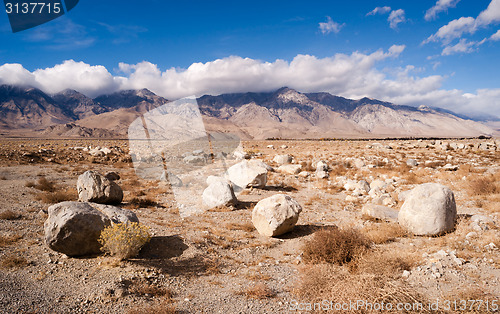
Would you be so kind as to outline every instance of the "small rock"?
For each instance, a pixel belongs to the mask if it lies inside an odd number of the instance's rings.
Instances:
[[[418,166],[418,161],[414,159],[408,159],[406,163],[409,166],[414,167]]]
[[[277,171],[285,174],[294,175],[300,173],[302,166],[299,164],[295,165],[291,164],[286,164],[288,165],[283,165],[277,168]]]
[[[283,155],[276,155],[273,159],[274,162],[280,165],[288,164],[292,162],[292,156],[291,156],[287,154]]]
[[[398,211],[395,210],[385,206],[370,204],[365,204],[362,208],[361,213],[370,217],[382,220],[391,221],[396,222],[398,218]]]

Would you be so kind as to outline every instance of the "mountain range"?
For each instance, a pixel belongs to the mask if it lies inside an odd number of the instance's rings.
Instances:
[[[224,94],[216,96],[205,95],[197,99],[206,130],[236,133],[243,139],[288,138],[377,137],[462,137],[500,134],[500,130],[446,110],[425,106],[415,107],[398,105],[374,99],[366,98],[353,100],[325,93],[303,93],[284,87],[276,91],[264,93],[246,93]],[[166,104],[168,100],[146,89],[121,91],[92,99],[74,90],[66,90],[50,96],[37,88],[7,85],[0,85],[0,134],[5,135],[55,137],[126,137],[128,126],[138,117],[150,110]]]

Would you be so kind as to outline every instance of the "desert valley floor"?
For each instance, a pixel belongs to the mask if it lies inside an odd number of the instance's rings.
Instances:
[[[493,139],[429,140],[245,141],[242,145],[249,158],[262,160],[276,170],[279,165],[272,160],[277,155],[293,155],[293,164],[302,166],[298,175],[269,170],[266,188],[246,188],[238,197],[239,203],[233,207],[224,207],[181,218],[170,185],[165,181],[141,179],[135,175],[126,140],[84,140],[0,139],[0,313],[259,313],[305,312],[317,302],[329,308],[358,301],[391,304],[395,312],[397,304],[404,304],[407,312],[436,312],[432,306],[439,302],[439,312],[499,312],[500,302],[500,142]],[[149,227],[154,236],[136,258],[120,261],[106,255],[72,258],[51,250],[44,241],[44,225],[49,205],[65,200],[77,200],[76,180],[85,170],[116,171],[121,178],[117,182],[124,192],[124,200],[120,206],[133,210],[141,222]],[[453,191],[457,206],[457,221],[453,231],[440,236],[417,236],[407,233],[392,217],[373,217],[361,211],[366,204],[376,204],[399,210],[403,203],[405,192],[420,184],[428,182],[442,183]],[[251,222],[252,209],[259,200],[278,193],[291,195],[303,208],[294,231],[271,239],[258,234]],[[361,235],[368,243],[366,250],[342,265],[320,262],[314,258],[314,250],[322,251],[321,232],[337,227]],[[368,185],[378,181],[380,194],[355,189],[363,179]],[[327,177],[317,178],[314,166],[320,159],[328,165]],[[90,155],[89,147],[107,148],[106,153]],[[373,312],[367,307],[362,307],[359,312]]]

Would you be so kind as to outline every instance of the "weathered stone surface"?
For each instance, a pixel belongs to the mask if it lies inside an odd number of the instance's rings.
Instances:
[[[108,179],[95,171],[87,171],[79,176],[77,182],[77,189],[79,197],[79,201],[85,201],[106,204],[119,204],[123,198],[123,191],[115,182]]]
[[[292,175],[294,175],[300,173],[302,169],[302,166],[299,164],[286,164],[288,165],[283,165],[279,167],[278,167],[277,171],[281,173]]]
[[[406,163],[409,166],[414,167],[418,166],[418,161],[414,159],[408,159]]]
[[[203,191],[202,197],[204,204],[211,208],[219,206],[225,206],[235,204],[237,201],[232,188],[231,185],[226,182],[220,181],[214,181]]]
[[[448,187],[435,183],[426,183],[416,187],[408,194],[402,207],[399,213],[398,220],[401,225],[411,232],[417,235],[438,235],[453,230],[456,217],[456,206],[453,192]]]
[[[257,187],[261,188],[266,186],[267,181],[267,175],[268,169],[266,164],[260,161],[250,161],[244,160],[230,167],[227,171],[227,177],[233,184],[237,190],[243,189],[249,186],[253,187]]]
[[[398,218],[398,211],[395,210],[385,206],[370,204],[365,204],[362,208],[361,213],[370,217],[382,220],[391,221],[392,221],[396,222]]]
[[[191,155],[183,158],[183,161],[186,163],[191,164],[200,165],[205,163],[205,158],[202,156],[195,156]]]
[[[179,187],[183,186],[183,182],[182,181],[178,176],[173,173],[169,171],[163,171],[161,176],[160,179],[161,181],[165,181],[169,182],[171,186],[175,187]]]
[[[100,246],[98,239],[102,230],[113,223],[138,222],[137,216],[129,210],[113,206],[84,202],[63,202],[48,207],[48,218],[44,225],[46,243],[52,249],[70,256],[79,256],[96,254],[100,253]]]
[[[276,155],[273,159],[274,162],[280,165],[282,165],[287,164],[292,162],[292,156],[286,154],[284,155]]]
[[[289,196],[284,194],[277,194],[258,202],[252,213],[252,223],[260,234],[269,237],[282,235],[292,230],[297,222],[299,215],[302,210],[302,208],[299,203]]]

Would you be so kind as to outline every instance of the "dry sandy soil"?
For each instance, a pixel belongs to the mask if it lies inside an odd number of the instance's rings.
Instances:
[[[363,301],[391,303],[395,310],[398,303],[408,303],[407,312],[413,312],[415,304],[422,303],[424,312],[439,299],[439,309],[451,312],[482,312],[498,310],[500,291],[500,150],[478,150],[478,144],[487,140],[449,140],[456,143],[477,144],[469,149],[445,150],[433,146],[431,141],[252,141],[242,143],[246,152],[276,168],[272,158],[278,154],[290,154],[312,174],[308,177],[270,172],[266,189],[246,189],[239,197],[240,203],[234,208],[221,208],[181,219],[170,187],[163,182],[142,180],[136,176],[128,154],[127,140],[48,140],[2,139],[0,146],[0,313],[124,313],[194,313],[275,313],[304,311],[315,302],[329,305]],[[44,241],[43,223],[47,218],[46,209],[54,202],[76,199],[76,178],[86,170],[115,171],[122,177],[118,182],[125,194],[122,206],[134,210],[142,223],[150,227],[153,237],[136,258],[120,262],[106,255],[81,258],[70,258],[49,249]],[[419,237],[407,234],[397,223],[377,220],[361,215],[360,210],[365,202],[372,202],[368,196],[349,198],[341,183],[343,177],[357,180],[394,179],[388,192],[394,201],[393,208],[400,209],[399,193],[424,182],[440,182],[453,190],[457,204],[458,219],[455,231],[438,237]],[[261,237],[251,224],[251,212],[257,201],[277,193],[288,193],[302,205],[303,211],[293,232],[277,238]],[[369,248],[342,266],[304,259],[304,247],[320,250],[318,232],[336,227],[347,230],[354,230],[369,240]],[[95,158],[73,146],[119,147],[123,152]],[[311,162],[325,160],[330,168],[329,178],[315,178]],[[405,162],[412,157],[421,164],[410,168]],[[358,168],[351,158],[361,158],[365,166]],[[459,169],[449,172],[442,166],[448,163]],[[485,216],[478,223],[471,218],[475,215]]]

